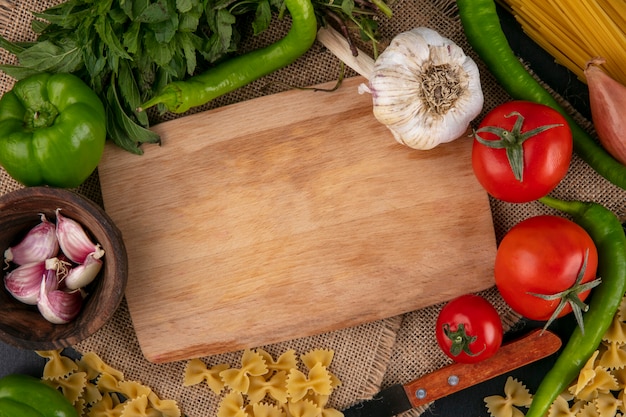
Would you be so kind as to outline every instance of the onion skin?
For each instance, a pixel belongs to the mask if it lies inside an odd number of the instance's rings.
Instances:
[[[602,58],[594,58],[588,62],[584,73],[586,78],[589,91],[591,113],[595,129],[601,144],[612,156],[622,164],[626,166],[626,87],[607,74],[598,66],[606,61]]]

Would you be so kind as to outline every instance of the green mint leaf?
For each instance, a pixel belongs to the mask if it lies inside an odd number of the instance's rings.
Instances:
[[[134,153],[142,153],[138,146],[140,143],[158,143],[160,139],[159,135],[148,129],[141,126],[135,122],[127,115],[120,102],[116,89],[117,79],[113,76],[107,92],[108,116],[107,119],[111,121],[109,125],[115,134],[112,138],[116,144]]]
[[[185,32],[178,32],[177,39],[179,47],[184,52],[184,56],[186,61],[186,73],[189,75],[193,75],[197,65],[196,50],[198,46],[201,42],[199,38],[195,35],[191,33]]]
[[[148,5],[140,14],[138,14],[135,20],[140,22],[147,23],[157,23],[167,21],[170,17],[170,11],[166,0],[158,0],[153,3]]]
[[[107,58],[104,53],[104,45],[97,40],[97,36],[92,31],[91,35],[86,38],[85,45],[83,49],[83,58],[86,70],[91,80],[90,85],[99,94],[102,90],[102,86],[105,76],[106,76],[105,71],[107,68]]]
[[[118,85],[122,103],[121,105],[126,105],[130,110],[140,124],[145,127],[149,127],[149,121],[146,112],[137,112],[135,109],[141,105],[142,101],[137,83],[129,63],[126,61],[121,61],[119,71],[119,76],[115,78]]]
[[[99,15],[95,22],[94,27],[99,36],[106,44],[113,59],[122,58],[132,60],[131,56],[125,51],[120,41],[106,16],[107,15]]]
[[[17,43],[11,42],[4,38],[5,37],[0,36],[0,48],[2,48],[6,50],[10,53],[14,55],[17,55],[26,49],[26,47],[22,46],[21,46]]]
[[[157,23],[153,23],[148,25],[149,29],[153,31],[156,40],[160,43],[167,43],[171,41],[174,37],[177,31],[178,25],[178,17],[175,13],[170,19]]]
[[[145,52],[148,56],[155,63],[160,66],[167,66],[170,61],[174,55],[173,46],[169,43],[164,44],[157,41],[154,32],[148,31],[145,35],[144,40],[145,48]]]
[[[233,26],[236,22],[236,18],[226,9],[221,9],[217,11],[215,16],[214,31],[217,35],[219,42],[222,46],[223,50],[228,50],[231,44],[231,40],[233,36]]]
[[[122,37],[122,44],[124,48],[126,48],[127,52],[132,55],[137,53],[139,49],[140,41],[141,23],[134,20],[130,25]]]
[[[186,13],[190,11],[197,3],[192,0],[176,0],[176,9],[181,13]]]
[[[186,12],[179,15],[179,22],[178,31],[183,32],[194,32],[197,30],[200,23],[200,20],[203,14],[203,7],[201,3],[197,2],[192,9]]]
[[[36,43],[32,46],[24,50],[17,55],[20,65],[26,67],[40,71],[63,72],[76,72],[82,65],[82,55],[79,47],[73,39],[67,38],[60,44],[55,44],[49,41],[44,41]]]
[[[125,25],[129,18],[126,14],[124,10],[121,8],[112,8],[108,13],[108,15],[112,22],[117,25]]]
[[[272,16],[272,12],[270,4],[268,0],[263,0],[258,3],[255,15],[255,18],[252,24],[254,35],[257,35],[265,30],[269,27],[271,20]]]
[[[11,65],[5,64],[7,65],[0,65],[0,70],[11,77],[17,80],[20,80],[39,73],[42,71],[32,70],[34,69],[18,66]]]

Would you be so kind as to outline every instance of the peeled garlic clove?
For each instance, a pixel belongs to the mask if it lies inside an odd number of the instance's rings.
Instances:
[[[18,265],[22,265],[42,261],[54,255],[59,250],[59,246],[56,235],[56,229],[54,224],[48,220],[44,214],[41,214],[41,222],[30,230],[22,240],[16,245],[5,250],[4,257],[6,262],[12,262]]]
[[[91,283],[96,277],[100,271],[103,263],[101,259],[95,258],[95,253],[91,253],[86,258],[83,264],[81,264],[69,270],[69,271],[63,280],[63,282],[67,289],[72,290],[84,287]]]
[[[461,137],[467,130],[471,121],[481,112],[484,101],[478,68],[473,60],[458,46],[432,29],[421,27],[397,35],[377,59],[369,83],[369,89],[372,95],[374,116],[379,121],[387,126],[397,141],[412,148],[426,150]]]
[[[82,306],[83,298],[82,293],[78,290],[68,292],[57,289],[58,287],[57,275],[55,270],[47,270],[45,276],[40,285],[39,299],[37,303],[37,307],[44,318],[48,321],[55,324],[63,324],[68,323],[74,319],[79,313]]]
[[[62,215],[59,208],[56,211],[56,231],[59,244],[61,249],[66,256],[72,261],[79,264],[83,263],[88,255],[92,254],[96,258],[100,258],[104,255],[104,251],[99,244],[93,243],[82,226],[76,221]]]
[[[610,76],[597,66],[605,62],[604,58],[595,58],[588,62],[584,71],[589,91],[590,107],[595,129],[600,142],[607,151],[622,164],[626,165],[626,122],[624,114],[626,110],[626,87]]]
[[[36,306],[38,299],[42,280],[45,273],[45,261],[21,265],[6,274],[4,278],[5,287],[12,296],[23,303]]]

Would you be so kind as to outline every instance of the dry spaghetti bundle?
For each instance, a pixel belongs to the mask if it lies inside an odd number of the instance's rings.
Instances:
[[[626,64],[626,0],[555,0],[538,2],[534,0],[505,0],[526,33],[538,44],[555,58],[557,62],[566,67],[578,76],[581,80],[586,81],[583,72],[587,62],[594,57],[600,56],[606,59],[603,68],[611,77],[626,85],[626,72],[622,71]]]

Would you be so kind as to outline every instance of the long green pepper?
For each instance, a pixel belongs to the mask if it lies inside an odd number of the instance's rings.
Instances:
[[[526,417],[543,417],[559,394],[563,392],[578,375],[580,371],[600,344],[614,317],[626,290],[626,236],[620,221],[612,212],[601,205],[593,202],[564,201],[548,196],[539,199],[543,204],[569,214],[573,220],[587,231],[595,243],[598,253],[598,275],[603,281],[593,292],[588,311],[584,315],[584,336],[579,326],[575,328],[566,345],[553,366],[544,377],[534,396]]]
[[[270,45],[235,57],[185,81],[178,81],[170,83],[158,94],[143,104],[139,110],[143,110],[158,104],[163,104],[170,111],[177,113],[183,113],[191,108],[203,105],[215,98],[246,85],[255,80],[290,64],[306,52],[312,45],[315,40],[317,32],[317,20],[310,0],[285,0],[285,5],[291,16],[292,20],[291,28],[285,37]]]
[[[505,35],[502,30],[494,1],[490,0],[457,0],[457,5],[466,36],[470,44],[487,66],[496,79],[509,94],[515,99],[531,101],[549,106],[563,114],[572,130],[575,151],[580,157],[602,176],[619,187],[626,189],[626,167],[622,165],[607,152],[583,129],[576,122],[562,107],[557,101],[523,66],[510,47]]]

